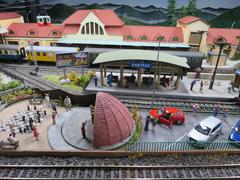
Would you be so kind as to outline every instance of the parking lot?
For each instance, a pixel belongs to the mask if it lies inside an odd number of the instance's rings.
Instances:
[[[187,140],[187,134],[190,130],[194,128],[194,124],[197,124],[202,120],[207,117],[212,115],[213,114],[209,114],[197,113],[196,117],[193,116],[193,113],[185,113],[186,115],[186,119],[185,124],[179,126],[177,125],[173,125],[172,128],[168,128],[168,126],[161,124],[157,124],[153,130],[152,125],[152,123],[149,124],[149,131],[144,131],[143,133],[140,141],[145,142],[186,142]],[[223,127],[222,134],[215,138],[215,141],[227,141],[228,137],[231,132],[232,127],[236,124],[239,119],[240,119],[239,116],[235,116],[229,115],[226,121],[223,121]],[[145,122],[146,118],[149,112],[145,111],[141,113],[145,124]],[[218,114],[218,118],[222,119],[222,114]]]

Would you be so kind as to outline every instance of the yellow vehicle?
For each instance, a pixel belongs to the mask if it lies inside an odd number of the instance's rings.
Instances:
[[[26,46],[25,49],[27,57],[26,56],[27,60],[32,61],[37,60],[35,61],[50,62],[56,62],[56,54],[63,53],[74,53],[78,51],[78,48],[74,47],[69,47],[47,46],[34,46],[28,45],[30,46]],[[34,54],[33,56],[31,55]]]

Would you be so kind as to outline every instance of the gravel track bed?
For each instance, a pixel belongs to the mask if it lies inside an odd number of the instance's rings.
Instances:
[[[228,164],[240,163],[240,155],[234,154],[230,155],[176,155],[171,156],[169,155],[157,157],[142,157],[135,159],[126,157],[116,158],[96,158],[74,157],[65,158],[55,157],[44,157],[46,156],[40,157],[20,157],[0,156],[0,164],[3,165],[9,164],[7,165],[100,165],[98,166],[105,165],[131,165],[129,166],[158,165],[160,166],[165,165],[200,165],[207,164],[205,165]]]

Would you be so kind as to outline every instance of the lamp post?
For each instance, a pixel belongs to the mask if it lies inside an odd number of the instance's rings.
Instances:
[[[28,17],[31,12],[31,10],[29,10],[29,11],[26,15],[27,23],[29,23],[29,18]]]
[[[156,73],[157,73],[155,70],[154,74],[153,85],[153,90],[152,99],[151,106],[153,109],[153,104],[155,96],[156,82]],[[156,70],[159,71],[159,57],[160,45],[161,41],[160,40],[158,46],[157,59],[157,63],[156,61],[157,69]]]
[[[219,52],[216,64],[214,70],[212,78],[210,84],[209,89],[212,89],[213,87],[214,82],[217,68],[218,66],[221,54],[224,47],[229,45],[231,44],[223,41],[220,42],[215,42],[215,46],[216,45],[220,48],[219,51]]]
[[[38,73],[39,69],[36,59],[34,53],[34,48],[33,47],[34,43],[39,42],[38,40],[31,40],[27,43],[31,46],[31,52],[32,58],[34,62],[35,71]]]

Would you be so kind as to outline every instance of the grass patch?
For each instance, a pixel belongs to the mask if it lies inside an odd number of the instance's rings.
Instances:
[[[59,80],[60,76],[56,75],[47,75],[42,78],[44,79],[60,86],[61,87],[77,91],[81,91],[84,89],[80,86],[76,85],[72,82],[68,84],[61,84]]]

